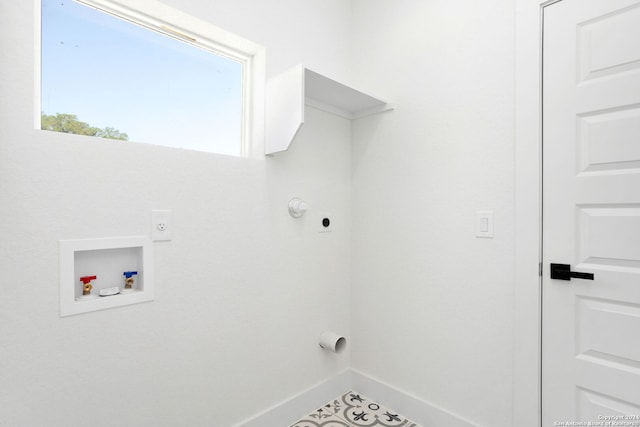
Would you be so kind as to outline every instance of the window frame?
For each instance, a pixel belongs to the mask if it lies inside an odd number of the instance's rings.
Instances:
[[[249,157],[260,158],[264,157],[264,102],[265,80],[265,51],[263,47],[239,36],[156,0],[130,0],[126,1],[104,0],[71,0],[85,6],[90,7],[151,31],[156,32],[212,53],[238,62],[242,65],[241,144],[240,157]],[[37,51],[38,74],[42,74],[40,37],[41,33],[42,5],[40,0],[36,0],[39,33]],[[41,125],[41,78],[38,79],[35,125],[38,130]],[[152,145],[154,141],[145,141]]]

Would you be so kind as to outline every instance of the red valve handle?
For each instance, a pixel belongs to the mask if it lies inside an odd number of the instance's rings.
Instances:
[[[97,276],[83,276],[85,277],[80,277],[80,281],[84,284],[86,284],[92,281],[93,280],[97,279]]]

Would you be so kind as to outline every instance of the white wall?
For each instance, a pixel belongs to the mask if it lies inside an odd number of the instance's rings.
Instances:
[[[164,0],[164,2],[263,45],[267,51],[267,75],[273,75],[301,63],[314,70],[342,80],[349,79],[349,62],[351,27],[351,0],[271,0],[267,1],[251,0],[218,0],[214,1],[192,0],[186,2],[182,0]]]
[[[471,1],[354,0],[354,80],[375,88],[398,105],[396,111],[353,123],[353,185],[354,281],[352,287],[352,367],[482,426],[512,426],[512,323],[514,259],[514,1],[508,0]],[[495,211],[495,239],[474,238],[474,212],[487,209]]]
[[[305,128],[289,152],[270,159],[243,159],[137,144],[94,140],[83,137],[34,130],[36,34],[33,22],[37,15],[33,1],[0,2],[0,281],[0,426],[177,426],[231,426],[345,369],[349,364],[349,353],[333,358],[317,347],[317,335],[326,328],[349,334],[348,295],[351,259],[350,212],[350,122],[309,109]],[[65,318],[58,317],[58,239],[149,234],[150,212],[153,208],[173,209],[173,242],[156,243],[156,301]],[[283,1],[178,1],[171,4],[267,46],[271,73],[312,58],[317,67],[344,75],[349,47],[344,41],[351,4],[346,0],[305,2],[304,9],[290,0],[295,19],[281,8]],[[332,210],[337,218],[335,232],[319,237],[307,218],[295,221],[287,215],[287,202],[291,196],[302,196],[314,210]]]
[[[233,425],[350,366],[365,373],[483,426],[511,426],[514,216],[513,211],[513,92],[514,32],[513,1],[381,0],[166,0],[166,3],[266,46],[269,76],[300,62],[336,77],[351,80],[398,103],[396,111],[350,123],[309,108],[306,125],[289,152],[264,160],[239,159],[143,145],[114,143],[34,130],[35,39],[33,3],[0,2],[0,273],[0,425],[58,426],[103,425]],[[58,239],[147,234],[151,208],[173,209],[174,241],[156,244],[156,298],[155,302],[65,318],[58,318]],[[317,236],[308,218],[298,221],[287,217],[286,204],[291,196],[303,196],[314,209],[334,211],[337,225],[333,235]],[[353,351],[335,359],[316,346],[317,334],[326,327],[349,335]],[[474,238],[474,212],[478,209],[494,209],[496,237],[492,240]]]

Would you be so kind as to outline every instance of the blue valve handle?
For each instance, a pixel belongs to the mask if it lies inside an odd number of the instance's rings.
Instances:
[[[123,274],[127,279],[133,277],[131,276],[136,275],[138,274],[137,271],[126,271],[128,272],[123,272]]]

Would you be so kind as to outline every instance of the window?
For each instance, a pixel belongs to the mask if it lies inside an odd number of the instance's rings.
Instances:
[[[70,0],[41,0],[42,25],[41,54],[41,129],[191,149],[239,156],[248,154],[251,54],[212,40],[221,32],[214,27],[158,3],[148,8],[157,16],[169,16],[189,24],[192,20],[199,30],[212,28],[213,38],[190,32],[142,13],[100,0],[86,4]]]

